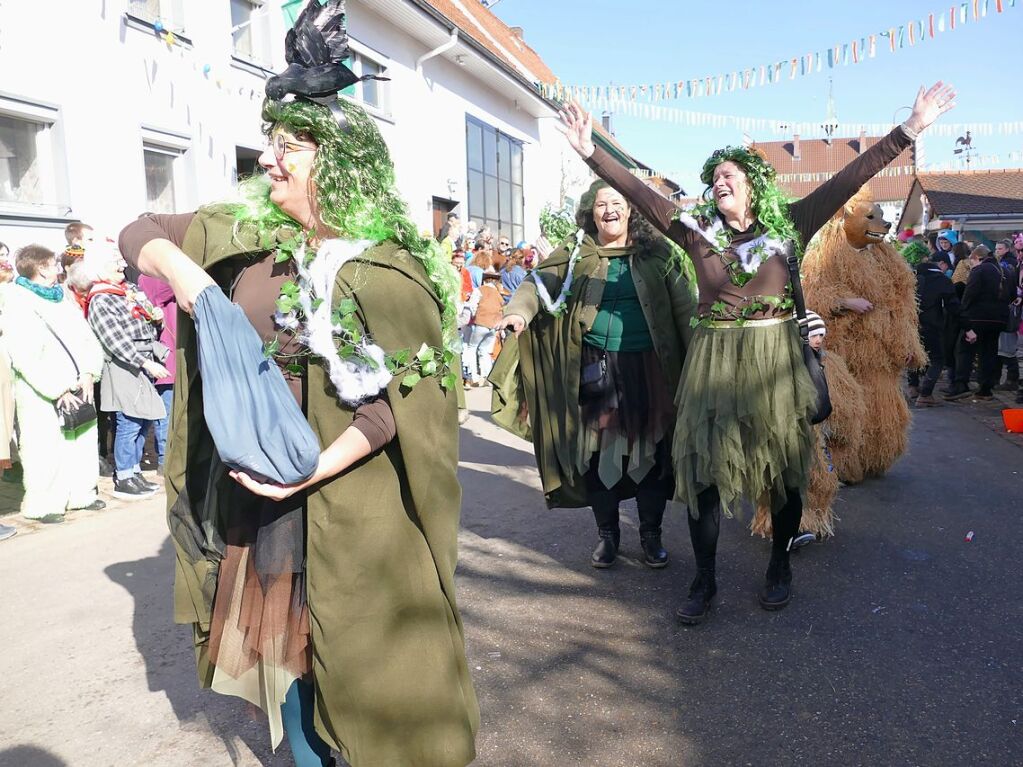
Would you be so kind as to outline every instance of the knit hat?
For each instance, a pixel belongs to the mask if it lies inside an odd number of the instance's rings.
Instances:
[[[824,322],[820,315],[812,311],[806,311],[806,319],[809,330],[808,337],[813,337],[817,335],[826,336],[826,327]]]

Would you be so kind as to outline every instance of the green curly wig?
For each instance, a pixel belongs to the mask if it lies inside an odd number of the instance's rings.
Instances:
[[[700,177],[701,181],[707,185],[703,193],[704,202],[699,208],[700,214],[708,218],[716,212],[712,194],[713,175],[715,168],[723,162],[730,161],[736,164],[744,171],[751,189],[752,213],[770,237],[782,240],[794,240],[798,250],[802,250],[802,243],[788,212],[788,197],[777,187],[775,169],[759,155],[744,147],[727,146],[714,152],[704,164]]]
[[[446,338],[454,336],[456,325],[457,279],[441,249],[432,238],[422,237],[409,217],[407,207],[396,191],[393,166],[387,146],[373,120],[358,106],[342,99],[336,102],[347,118],[347,128],[342,130],[330,109],[322,105],[301,99],[288,102],[266,99],[263,104],[264,132],[269,136],[275,128],[282,127],[297,135],[307,134],[318,146],[311,176],[316,188],[316,208],[320,222],[339,237],[353,240],[394,241],[422,263],[444,307],[442,320]],[[261,231],[270,232],[282,226],[295,226],[296,222],[269,199],[269,187],[265,174],[241,181],[239,188],[244,204],[237,208],[237,220],[256,223]]]

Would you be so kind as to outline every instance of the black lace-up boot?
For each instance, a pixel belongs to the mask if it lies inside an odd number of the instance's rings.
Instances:
[[[599,542],[591,557],[592,566],[599,569],[610,568],[616,559],[620,543],[620,528],[614,528],[598,527]]]
[[[788,552],[781,553],[773,552],[765,577],[765,583],[759,594],[760,605],[766,610],[773,611],[783,609],[790,602],[792,576]]]
[[[640,536],[642,549],[644,557],[644,562],[649,568],[658,569],[665,567],[668,562],[668,553],[664,548],[661,541],[661,530],[641,532]]]
[[[712,599],[716,593],[715,569],[705,568],[700,569],[690,588],[687,600],[683,606],[678,609],[676,613],[682,623],[688,625],[695,625],[701,623],[708,615]]]

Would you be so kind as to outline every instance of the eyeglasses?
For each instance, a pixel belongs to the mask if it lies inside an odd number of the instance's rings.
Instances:
[[[510,242],[503,240],[502,239],[499,243],[500,247],[506,247],[504,248],[510,247]]]
[[[316,145],[289,141],[284,133],[280,132],[275,132],[271,138],[271,143],[275,157],[279,161],[283,160],[286,153],[297,151],[314,151],[317,149]]]

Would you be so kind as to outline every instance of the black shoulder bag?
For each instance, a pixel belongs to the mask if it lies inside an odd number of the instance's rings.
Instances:
[[[611,389],[612,384],[607,356],[607,347],[609,338],[606,334],[600,358],[596,361],[582,367],[580,379],[580,395],[583,400],[588,401],[598,400],[606,396]],[[618,295],[616,294],[611,309],[612,316],[617,305]],[[610,332],[610,323],[607,331]]]
[[[821,423],[829,417],[833,410],[826,376],[820,354],[809,345],[809,325],[807,321],[805,303],[801,285],[798,260],[795,251],[794,243],[790,241],[786,244],[786,256],[800,333],[803,356],[808,372],[817,392],[816,411],[810,420],[812,424]]]
[[[93,403],[82,400],[78,404],[66,408],[62,408],[58,399],[54,406],[61,430],[67,432],[72,432],[98,419],[97,412]],[[75,370],[76,379],[80,378],[80,371],[73,355],[58,334],[43,320],[44,324],[68,355]],[[72,390],[73,394],[80,395],[85,394],[80,389]]]

